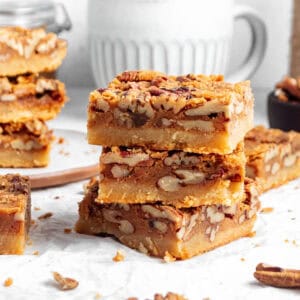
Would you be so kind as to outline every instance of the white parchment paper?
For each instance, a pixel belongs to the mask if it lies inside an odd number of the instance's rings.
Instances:
[[[55,188],[32,192],[32,216],[36,223],[31,229],[32,245],[27,245],[26,254],[22,256],[0,256],[0,295],[0,299],[38,299],[97,299],[96,294],[101,294],[103,299],[126,299],[134,296],[140,299],[151,299],[155,293],[165,293],[171,291],[183,294],[190,299],[200,300],[206,297],[210,299],[299,299],[300,291],[279,289],[263,286],[255,281],[252,275],[258,262],[264,262],[290,268],[300,268],[300,180],[296,180],[280,188],[272,190],[261,197],[263,207],[273,207],[273,212],[266,214],[259,214],[256,226],[256,237],[244,238],[205,254],[185,261],[180,261],[168,264],[159,259],[148,257],[124,246],[110,238],[105,238],[81,235],[74,232],[65,235],[64,228],[72,228],[77,220],[78,203],[82,198],[82,182]],[[77,279],[79,283],[78,289],[63,292],[57,289],[52,277],[53,270],[59,272],[63,275]],[[119,248],[125,252],[125,261],[116,263],[111,260]],[[47,212],[52,212],[54,216],[45,220],[37,220],[37,217]],[[1,284],[8,277],[12,277],[14,281],[13,286],[5,287]],[[33,255],[34,251],[39,251],[39,255]]]

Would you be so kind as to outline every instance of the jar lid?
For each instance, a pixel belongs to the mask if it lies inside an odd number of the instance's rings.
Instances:
[[[42,0],[44,1],[36,0],[25,0],[27,1],[19,0],[6,0],[1,2],[0,11],[0,25],[5,26],[22,26],[32,28],[32,27],[49,26],[55,22],[55,15],[56,15],[54,2],[50,0]]]

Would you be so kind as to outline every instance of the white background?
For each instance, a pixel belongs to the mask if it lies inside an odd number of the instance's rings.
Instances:
[[[257,9],[267,24],[269,36],[267,52],[264,61],[252,79],[252,85],[257,88],[272,88],[275,83],[283,76],[289,72],[289,65],[290,39],[292,19],[292,0],[236,0],[236,4],[247,4]],[[65,4],[73,22],[73,26],[72,31],[62,34],[62,37],[66,38],[69,42],[69,51],[68,56],[59,72],[59,77],[65,81],[70,86],[93,86],[93,81],[89,63],[89,57],[87,45],[87,5],[89,0],[73,1],[75,0],[55,0]],[[242,21],[236,24],[234,42],[229,70],[237,68],[246,55],[246,50],[250,44],[249,29]]]

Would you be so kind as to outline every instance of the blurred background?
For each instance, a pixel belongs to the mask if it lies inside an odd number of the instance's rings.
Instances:
[[[265,56],[257,71],[252,77],[252,85],[256,88],[262,88],[271,89],[277,81],[281,79],[283,75],[289,73],[290,57],[290,45],[293,10],[293,0],[236,0],[236,4],[246,4],[256,9],[265,21],[268,33],[268,42]],[[71,31],[62,32],[61,37],[66,38],[69,43],[69,48],[68,55],[63,65],[59,71],[59,77],[63,79],[68,86],[94,86],[90,63],[87,38],[88,34],[87,10],[89,0],[73,1],[75,0],[57,0],[64,4],[70,16],[73,26]],[[239,20],[234,27],[233,45],[230,55],[230,64],[227,66],[229,71],[237,69],[244,59],[247,52],[242,49],[248,49],[251,44],[251,39],[250,28],[244,20]],[[101,31],[102,27],[97,29]]]

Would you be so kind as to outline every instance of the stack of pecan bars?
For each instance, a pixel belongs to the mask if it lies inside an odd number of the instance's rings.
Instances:
[[[52,138],[52,133],[48,128],[44,121],[54,118],[60,111],[66,100],[65,87],[60,81],[39,75],[40,72],[51,72],[57,69],[66,55],[66,42],[57,38],[56,34],[50,33],[46,33],[44,29],[34,29],[30,30],[18,27],[4,27],[0,29],[0,167],[42,167],[47,165],[49,161],[49,155]]]
[[[113,80],[106,89],[99,89],[90,94],[88,114],[88,143],[105,146],[100,158],[100,180],[93,180],[87,187],[85,198],[80,204],[77,232],[89,234],[108,234],[114,236],[126,245],[149,255],[179,259],[185,259],[207,251],[236,239],[250,234],[259,204],[257,191],[253,182],[245,178],[245,157],[243,141],[246,132],[251,129],[253,116],[253,96],[248,82],[233,84],[224,82],[222,76],[189,75],[185,76],[171,76],[151,71],[134,71],[122,73]]]

